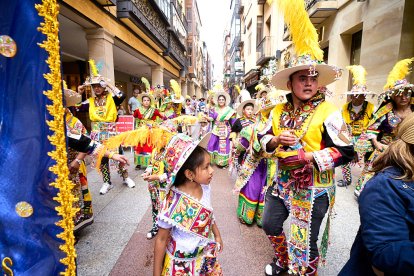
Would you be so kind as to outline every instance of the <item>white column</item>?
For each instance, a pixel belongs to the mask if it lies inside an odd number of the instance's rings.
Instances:
[[[187,81],[185,80],[181,82],[181,93],[184,98],[187,94]]]
[[[85,29],[88,48],[88,54],[89,58],[94,60],[97,65],[102,64],[99,74],[111,80],[113,84],[115,83],[114,64],[113,49],[114,39],[113,41],[114,36],[104,29],[102,28],[95,29]]]
[[[163,72],[164,70],[162,66],[157,65],[151,67],[151,85],[155,87],[155,86],[160,85],[164,85],[163,78]]]

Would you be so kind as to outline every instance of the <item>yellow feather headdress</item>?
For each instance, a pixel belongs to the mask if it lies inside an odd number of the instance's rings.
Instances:
[[[174,92],[174,98],[179,99],[180,99],[181,95],[181,90],[180,86],[176,80],[172,79],[170,81],[170,85],[172,89]]]
[[[353,65],[345,67],[351,72],[351,73],[353,77],[353,85],[363,86],[366,85],[366,77],[367,73],[364,67],[360,65]]]
[[[236,92],[238,93],[236,94],[240,94],[240,92],[241,90],[239,85],[235,85],[234,87]]]
[[[263,83],[259,83],[259,84],[255,86],[255,90],[260,91],[264,89],[265,89],[265,85]]]
[[[90,66],[91,74],[92,77],[98,77],[99,75],[99,73],[94,60],[93,59],[89,59],[89,61],[88,61]]]
[[[309,16],[305,8],[305,4],[304,0],[278,0],[279,9],[284,13],[284,19],[286,24],[289,29],[292,40],[294,47],[297,56],[310,55],[313,60],[323,61],[323,52],[320,47],[318,41],[318,35],[316,30],[309,18]]]
[[[150,90],[150,86],[151,87],[149,82],[144,76],[143,78],[142,76],[141,81],[145,86],[146,91],[148,94]]]
[[[409,67],[414,60],[414,58],[410,58],[408,59],[404,59],[397,62],[391,71],[388,76],[386,85],[384,86],[384,90],[391,90],[400,85],[404,82],[406,76],[410,73],[410,69]]]

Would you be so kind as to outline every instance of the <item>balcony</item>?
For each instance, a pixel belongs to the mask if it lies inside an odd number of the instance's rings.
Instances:
[[[263,38],[263,40],[258,44],[257,49],[257,54],[256,65],[259,66],[263,65],[264,63],[273,58],[274,58],[274,52],[275,54],[274,47],[274,40],[272,36],[267,36]]]
[[[244,10],[244,4],[241,2],[239,5],[238,10],[238,14],[241,15],[243,14]]]
[[[171,5],[171,19],[172,23],[171,25],[173,33],[177,38],[182,45],[184,48],[186,44],[187,34],[187,29],[182,19],[183,18],[182,14],[178,8],[172,2]]]
[[[337,12],[338,8],[338,1],[336,0],[305,0],[306,9],[308,12],[311,21],[315,26],[321,23],[326,19]]]
[[[234,38],[233,43],[232,41],[231,51],[234,52],[236,48],[236,46],[237,48],[240,42],[240,35],[236,35]]]
[[[117,0],[117,17],[128,26],[139,36],[144,37],[148,37],[147,42],[156,50],[163,53],[165,57],[185,68],[187,63],[184,53],[186,49],[187,30],[182,20],[183,15],[178,12],[173,2],[169,0]]]

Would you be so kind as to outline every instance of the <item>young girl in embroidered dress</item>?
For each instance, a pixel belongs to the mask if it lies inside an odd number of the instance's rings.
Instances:
[[[165,275],[222,275],[221,267],[216,259],[217,253],[223,249],[222,239],[213,215],[210,197],[210,183],[213,173],[208,152],[204,149],[209,139],[208,135],[199,142],[193,141],[191,137],[182,134],[178,134],[171,139],[165,150],[165,166],[168,176],[167,182],[170,188],[162,204],[158,219],[159,230],[156,238],[154,252],[154,276]]]

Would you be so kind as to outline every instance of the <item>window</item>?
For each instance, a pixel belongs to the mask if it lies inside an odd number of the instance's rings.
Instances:
[[[247,51],[249,55],[250,55],[252,51],[251,52],[252,48],[251,50],[252,46],[251,48],[252,40],[252,35],[253,34],[249,33],[247,44]]]
[[[358,32],[357,32],[352,35],[351,53],[351,57],[350,64],[353,65],[359,65],[360,63],[361,46],[362,42],[362,30]]]
[[[259,45],[260,41],[261,42],[263,38],[263,16],[257,16],[257,26],[256,41],[256,45]]]
[[[361,46],[362,42],[362,30],[357,32],[352,35],[351,53],[350,64],[353,65],[359,65],[360,63]],[[352,87],[352,76],[350,73],[349,78],[348,89],[350,90]]]
[[[327,64],[328,64],[329,48],[330,47],[327,47],[323,49],[323,61]]]

